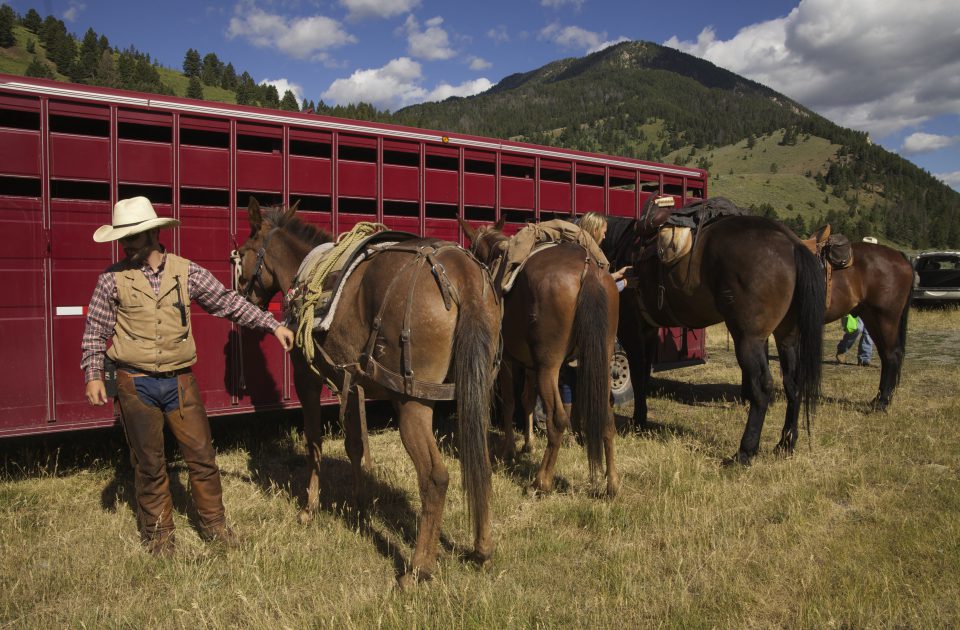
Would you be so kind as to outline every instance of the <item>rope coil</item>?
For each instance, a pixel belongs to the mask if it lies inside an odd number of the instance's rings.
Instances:
[[[313,334],[313,328],[315,317],[315,309],[323,294],[322,287],[330,273],[344,254],[353,250],[356,244],[374,234],[387,229],[382,223],[359,222],[348,232],[341,235],[333,249],[312,269],[305,270],[305,277],[294,281],[295,286],[302,281],[304,287],[296,309],[291,305],[293,319],[296,323],[295,342],[302,352],[310,368],[319,375],[318,371],[313,364],[315,353]]]

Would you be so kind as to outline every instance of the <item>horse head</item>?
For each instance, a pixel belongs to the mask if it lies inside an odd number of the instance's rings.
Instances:
[[[462,218],[458,217],[458,220],[470,242],[470,251],[479,260],[488,265],[503,253],[503,247],[500,245],[509,239],[502,231],[506,219],[502,217],[495,224],[474,229]]]
[[[284,211],[278,208],[271,208],[262,214],[259,202],[251,196],[248,206],[250,234],[245,242],[230,254],[234,270],[235,287],[238,292],[256,306],[265,309],[275,294],[283,290],[278,272],[279,262],[282,258],[280,251],[283,247],[281,240],[274,238],[278,231],[292,219],[296,213],[299,200]]]

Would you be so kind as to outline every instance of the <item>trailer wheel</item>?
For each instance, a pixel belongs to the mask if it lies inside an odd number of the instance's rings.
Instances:
[[[611,390],[615,405],[622,405],[633,401],[634,397],[630,376],[628,359],[625,352],[617,341],[611,363]]]

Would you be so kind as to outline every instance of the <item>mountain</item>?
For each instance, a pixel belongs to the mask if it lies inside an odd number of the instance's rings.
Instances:
[[[801,234],[826,221],[855,240],[869,234],[905,248],[960,248],[960,194],[908,161],[870,142],[868,135],[839,126],[772,89],[687,54],[649,42],[626,42],[583,57],[558,60],[532,71],[510,75],[483,94],[408,107],[391,114],[363,104],[332,108],[310,102],[310,109],[320,114],[409,125],[701,167],[710,171],[709,194],[727,196],[737,204],[785,221]],[[247,73],[240,73],[211,53],[201,60],[195,50],[186,51],[194,76],[192,83],[180,70],[164,68],[133,47],[121,51],[91,30],[80,40],[50,15],[42,23],[36,13],[18,18],[12,47],[0,48],[0,72],[15,74],[47,73],[54,78],[146,91],[198,95],[211,100],[297,109],[296,100],[280,99],[273,86],[255,86]],[[207,60],[216,63],[213,82],[208,79]]]
[[[801,232],[827,220],[854,239],[871,234],[908,247],[957,247],[960,243],[960,194],[907,160],[872,143],[866,134],[841,127],[778,92],[690,55],[649,42],[625,42],[584,57],[558,60],[530,72],[511,75],[483,94],[412,106],[395,112],[393,119],[402,124],[522,140],[537,143],[703,167],[711,171],[710,194],[727,196],[739,204],[782,218]]]

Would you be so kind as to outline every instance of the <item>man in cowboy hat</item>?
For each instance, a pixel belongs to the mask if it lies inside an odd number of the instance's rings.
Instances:
[[[171,555],[174,549],[172,504],[163,446],[163,426],[166,419],[188,466],[192,494],[200,519],[200,536],[234,547],[239,541],[225,520],[220,476],[211,439],[210,427],[196,381],[190,369],[197,359],[190,317],[190,302],[195,301],[208,312],[250,328],[272,331],[287,352],[293,347],[293,332],[234,292],[225,288],[210,272],[195,263],[167,252],[159,241],[159,229],[179,225],[179,220],[158,217],[147,197],[120,200],[113,209],[112,224],[100,227],[93,236],[95,242],[119,241],[126,257],[100,275],[89,306],[83,341],[81,366],[85,374],[87,399],[93,406],[109,403],[104,382],[104,355],[117,364],[117,395],[135,474],[139,526],[146,548],[155,555]],[[107,351],[107,339],[113,340]]]

